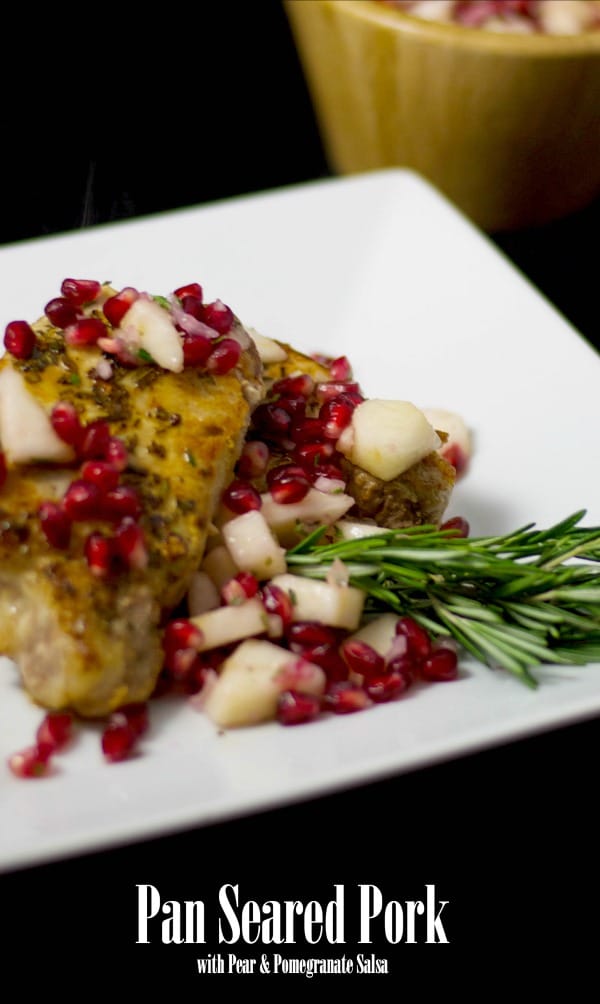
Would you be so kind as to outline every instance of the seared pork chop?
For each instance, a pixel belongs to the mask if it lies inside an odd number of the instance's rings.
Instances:
[[[179,329],[180,303],[175,318],[166,303],[139,296],[137,312],[113,327],[105,316],[102,303],[115,292],[105,287],[83,313],[105,326],[99,337],[78,345],[88,330],[76,324],[63,331],[46,318],[35,324],[35,347],[23,359],[8,352],[0,362],[0,438],[8,474],[0,492],[0,651],[16,661],[30,697],[49,709],[71,709],[84,716],[102,716],[127,703],[145,700],[152,692],[163,661],[160,624],[164,616],[181,601],[202,558],[213,514],[233,471],[253,409],[262,396],[261,364],[253,344],[236,318],[227,334],[243,347],[234,367],[188,365],[181,350],[189,336]],[[213,329],[211,346],[223,344]]]

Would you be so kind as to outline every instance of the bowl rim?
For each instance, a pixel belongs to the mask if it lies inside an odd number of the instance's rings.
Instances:
[[[581,32],[575,35],[525,34],[495,32],[421,18],[374,0],[286,0],[286,4],[297,5],[318,4],[322,7],[339,8],[343,14],[367,22],[389,28],[398,33],[440,44],[452,45],[471,50],[493,51],[498,54],[544,58],[600,53],[600,30]]]

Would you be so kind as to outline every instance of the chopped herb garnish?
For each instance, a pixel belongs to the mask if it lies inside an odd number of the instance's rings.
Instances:
[[[139,358],[145,362],[150,363],[154,362],[153,356],[143,348],[138,350],[137,354]]]
[[[166,310],[170,310],[171,306],[168,300],[164,297],[160,295],[153,295],[152,298],[155,302]]]
[[[187,462],[191,464],[194,468],[198,465],[195,457],[192,451],[187,448],[184,452],[184,456]]]
[[[81,384],[81,380],[80,376],[76,373],[71,373],[69,377],[69,383],[73,385],[79,385]]]

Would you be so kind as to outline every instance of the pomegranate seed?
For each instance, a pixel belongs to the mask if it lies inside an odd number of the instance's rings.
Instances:
[[[396,624],[396,634],[402,634],[407,638],[408,654],[414,658],[421,659],[425,659],[429,655],[431,648],[431,644],[429,636],[425,630],[416,621],[409,617],[401,617]]]
[[[291,624],[285,633],[292,652],[303,652],[306,647],[327,646],[336,647],[338,639],[335,630],[317,621],[298,621]]]
[[[224,492],[222,498],[223,504],[234,513],[242,514],[252,510],[257,510],[261,508],[262,502],[259,492],[248,482],[235,478]]]
[[[329,710],[337,714],[346,714],[363,710],[370,706],[371,702],[369,697],[361,687],[346,681],[332,683],[324,699],[324,707]]]
[[[259,583],[256,577],[251,572],[241,571],[235,577],[236,581],[241,585],[244,591],[246,598],[250,599],[257,595],[259,588]]]
[[[128,463],[128,453],[123,441],[116,437],[110,437],[105,452],[105,457],[106,461],[116,468],[120,473],[126,468]]]
[[[386,661],[386,675],[394,675],[398,674],[404,677],[407,688],[413,683],[418,674],[420,667],[420,661],[415,659],[407,653],[403,655],[396,655]]]
[[[65,493],[62,504],[66,516],[73,521],[81,521],[92,518],[98,514],[99,504],[101,494],[97,486],[81,479],[77,479],[70,484]]]
[[[234,320],[234,315],[230,308],[219,300],[217,300],[212,303],[204,305],[204,315],[203,319],[206,324],[222,335],[226,334],[231,330]]]
[[[364,681],[364,689],[369,698],[376,703],[382,703],[392,700],[397,697],[405,691],[410,684],[401,672],[389,672],[383,675],[373,676]]]
[[[340,396],[324,403],[319,412],[319,418],[324,424],[324,434],[327,439],[338,439],[345,428],[350,424],[355,405],[347,395],[340,395]]]
[[[92,280],[66,278],[61,285],[61,292],[62,296],[76,305],[80,305],[93,302],[100,294],[101,290],[101,285],[98,281]]]
[[[54,547],[63,550],[67,549],[70,543],[71,529],[71,520],[60,506],[51,502],[44,502],[39,507],[38,512],[41,528],[49,544]]]
[[[50,416],[51,423],[54,430],[61,440],[73,447],[78,451],[83,437],[83,431],[78,414],[74,406],[68,402],[60,402],[54,406]]]
[[[148,707],[146,703],[138,702],[122,706],[111,718],[116,721],[117,716],[123,716],[131,729],[135,734],[137,739],[149,729],[149,722]]]
[[[113,327],[117,328],[127,312],[140,295],[138,291],[131,287],[126,287],[118,293],[106,301],[103,306],[103,311],[106,318]]]
[[[238,581],[235,576],[222,585],[220,592],[222,600],[226,605],[233,606],[237,606],[245,602],[248,598],[242,584]]]
[[[48,771],[48,762],[52,751],[48,748],[46,744],[42,744],[29,747],[11,756],[8,761],[8,766],[14,775],[21,778],[27,778],[40,777],[46,775]]]
[[[148,566],[148,554],[143,531],[139,524],[131,517],[126,517],[118,526],[115,532],[115,551],[129,569],[142,570]]]
[[[101,743],[102,750],[106,759],[111,762],[118,762],[127,758],[133,749],[138,737],[135,730],[124,717],[120,719],[116,715],[114,720],[109,723],[102,734]]]
[[[292,422],[289,432],[291,438],[296,445],[322,440],[325,436],[324,422],[317,418],[304,418],[297,421]]]
[[[470,528],[468,521],[461,517],[455,517],[448,520],[440,526],[440,530],[451,530],[456,531],[454,536],[461,538],[465,538],[469,536]]]
[[[169,622],[166,627],[163,636],[163,647],[167,650],[174,650],[186,648],[192,648],[197,651],[202,642],[202,632],[188,618],[179,618]]]
[[[284,590],[277,586],[273,585],[266,585],[262,591],[262,598],[265,609],[269,614],[275,614],[279,616],[285,629],[291,624],[293,617],[293,606],[291,598]]]
[[[332,381],[349,381],[352,377],[352,368],[349,361],[345,355],[331,361],[329,368]]]
[[[241,478],[248,480],[259,476],[264,473],[268,465],[270,454],[268,446],[263,442],[259,440],[254,440],[244,444],[237,466],[237,471]]]
[[[24,360],[30,358],[33,352],[36,342],[36,336],[30,325],[26,321],[18,320],[10,322],[6,327],[4,338],[4,344],[7,351],[16,358]]]
[[[204,309],[202,299],[194,295],[185,295],[181,301],[181,307],[184,312],[195,319],[204,323]]]
[[[87,537],[84,547],[84,553],[89,567],[92,574],[100,578],[107,577],[114,568],[114,562],[115,552],[113,540],[98,532],[93,532]]]
[[[318,383],[315,390],[315,395],[318,402],[322,404],[335,398],[342,394],[357,395],[361,397],[358,383],[346,381],[326,381],[328,382]]]
[[[102,494],[101,501],[101,516],[113,521],[130,517],[137,519],[141,515],[142,507],[137,491],[131,486],[119,484],[114,488]]]
[[[206,364],[208,371],[216,375],[224,375],[233,369],[239,362],[242,352],[240,343],[234,339],[230,338],[224,338],[218,342],[213,347]]]
[[[315,719],[321,711],[321,700],[317,696],[290,690],[282,693],[279,697],[277,707],[277,720],[283,725],[292,725],[301,724]]]
[[[53,712],[49,712],[44,718],[38,728],[36,734],[37,743],[50,748],[54,751],[62,748],[68,743],[72,736],[73,722],[72,714],[67,713]]]
[[[116,467],[106,461],[96,460],[91,460],[84,463],[81,469],[81,476],[83,480],[94,484],[103,491],[107,491],[117,486],[119,479],[119,472]]]
[[[253,423],[256,428],[266,433],[275,434],[279,436],[286,435],[291,425],[291,416],[282,408],[278,404],[268,403],[257,406],[253,415]]]
[[[458,661],[456,653],[451,648],[445,647],[440,647],[433,650],[431,653],[423,662],[420,669],[423,678],[432,682],[444,682],[456,679],[458,672]]]
[[[332,458],[335,452],[335,445],[331,442],[317,442],[305,443],[295,448],[293,452],[293,459],[301,466],[310,472],[318,465]]]
[[[306,402],[304,398],[298,395],[293,396],[283,396],[278,399],[277,405],[285,410],[290,416],[296,420],[300,420],[304,417],[306,409]]]
[[[189,366],[204,366],[206,363],[213,349],[213,343],[210,338],[203,335],[198,334],[196,335],[187,335],[183,341],[183,347],[184,365]]]
[[[300,501],[305,497],[309,490],[310,484],[303,469],[298,466],[285,464],[272,468],[267,475],[267,483],[273,499],[278,504],[288,504]]]
[[[105,420],[99,419],[88,424],[84,427],[79,450],[81,456],[86,459],[105,459],[110,440],[110,430],[108,424]]]
[[[454,443],[443,447],[442,452],[443,458],[449,462],[455,469],[458,477],[465,473],[468,465],[468,456],[458,444]]]
[[[299,374],[299,375],[283,378],[277,381],[272,385],[271,392],[275,395],[279,395],[289,397],[298,397],[309,398],[311,395],[315,386],[313,378],[308,374]]]
[[[319,666],[324,670],[330,683],[346,681],[348,677],[348,668],[338,650],[337,645],[327,644],[320,644],[313,646],[307,646],[302,649],[302,655],[306,660]]]
[[[65,342],[69,345],[74,346],[78,346],[95,344],[98,340],[106,335],[107,328],[99,318],[84,318],[78,320],[73,324],[67,327],[65,333]]]
[[[197,283],[191,283],[175,289],[173,294],[181,300],[189,295],[198,298],[202,303],[203,295],[203,291],[201,286]]]
[[[0,490],[4,484],[6,480],[7,475],[7,471],[6,458],[4,452],[0,450]]]
[[[383,658],[373,647],[358,639],[351,639],[342,644],[341,653],[352,671],[366,679],[382,676],[385,672],[385,663]]]
[[[329,481],[340,482],[340,485],[336,484],[334,489],[330,488],[332,490],[337,490],[346,484],[346,479],[340,468],[332,463],[317,464],[311,471],[307,470],[307,475],[312,482],[316,487],[316,483],[320,478],[324,478]]]
[[[74,304],[70,301],[63,297],[59,297],[53,299],[46,304],[44,312],[46,316],[53,326],[60,329],[65,329],[75,323],[78,319],[80,315]]]

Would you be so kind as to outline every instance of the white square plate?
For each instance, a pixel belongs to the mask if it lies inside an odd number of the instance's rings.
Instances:
[[[474,534],[501,533],[533,520],[545,526],[581,508],[588,508],[587,525],[600,522],[598,451],[600,360],[593,350],[512,266],[434,190],[410,172],[390,171],[350,179],[330,181],[6,247],[0,251],[3,326],[10,318],[35,318],[66,276],[84,276],[163,293],[189,281],[201,281],[209,298],[220,297],[250,326],[301,348],[348,355],[367,394],[459,410],[475,433],[476,452],[470,471],[457,488],[448,515],[465,515]],[[405,771],[596,714],[600,711],[600,665],[542,670],[539,690],[531,692],[513,678],[464,661],[463,678],[352,717],[327,717],[299,729],[285,729],[275,724],[218,735],[210,723],[183,701],[162,700],[152,706],[153,727],[140,755],[118,766],[103,763],[97,730],[85,728],[53,777],[36,782],[17,781],[4,764],[8,755],[29,743],[42,714],[23,695],[12,663],[0,661],[0,868],[12,868],[219,820]]]

